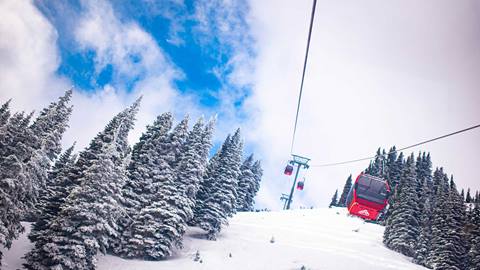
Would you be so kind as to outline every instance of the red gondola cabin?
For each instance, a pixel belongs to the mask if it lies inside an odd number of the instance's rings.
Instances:
[[[369,220],[377,220],[387,205],[388,203],[388,196],[390,192],[390,188],[386,180],[367,174],[361,173],[357,178],[347,197],[347,208],[350,214]]]
[[[299,181],[297,184],[297,189],[301,191],[304,189],[304,181]]]
[[[289,176],[292,175],[293,170],[293,166],[291,165],[287,165],[285,169],[284,174]]]

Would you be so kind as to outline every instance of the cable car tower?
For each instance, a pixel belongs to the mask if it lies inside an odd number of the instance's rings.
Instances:
[[[293,195],[297,181],[300,169],[303,167],[304,169],[308,169],[309,167],[308,163],[311,159],[297,155],[292,154],[292,160],[290,160],[288,165],[286,166],[285,171],[284,173],[287,175],[291,175],[293,171],[295,164],[296,166],[296,171],[295,176],[290,193],[287,200],[286,200],[286,204],[284,206],[284,210],[286,210],[290,209],[290,207],[292,200]],[[303,181],[302,181],[297,184],[299,184],[298,188],[303,191]],[[282,196],[283,201],[286,197]]]
[[[306,70],[308,60],[308,56],[312,31],[315,11],[316,4],[317,0],[313,0],[312,12],[311,13],[310,23],[305,56],[301,81],[300,88],[297,105],[295,120],[292,137],[291,147],[290,152],[293,158],[290,160],[285,169],[285,175],[291,175],[293,171],[295,165],[297,165],[296,175],[289,195],[287,200],[285,201],[284,210],[289,210],[291,204],[293,195],[299,172],[301,168],[308,169],[309,167],[308,162],[311,160],[308,158],[293,154],[296,133],[298,121],[301,102],[303,88]],[[299,190],[303,190],[304,181],[300,181],[298,187]],[[285,200],[285,196],[282,195],[281,200]]]

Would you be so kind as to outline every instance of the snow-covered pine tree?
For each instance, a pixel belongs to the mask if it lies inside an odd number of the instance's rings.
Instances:
[[[212,142],[213,134],[215,128],[216,122],[216,117],[210,119],[204,128],[201,143],[200,152],[201,162],[204,166],[204,171],[201,178],[200,177],[200,182],[197,190],[196,193],[197,194],[204,176],[206,173],[210,151],[213,144]]]
[[[176,164],[173,181],[169,184],[162,182],[159,193],[159,200],[147,208],[143,210],[155,218],[149,221],[159,220],[161,224],[155,225],[160,235],[160,236],[151,250],[153,259],[162,259],[170,255],[174,246],[182,248],[182,239],[187,227],[187,222],[193,218],[193,209],[195,201],[195,195],[198,189],[200,180],[204,172],[213,129],[213,122],[210,122],[204,130],[203,119],[200,119],[188,134],[186,132],[186,122],[180,123],[172,133],[171,140],[171,156],[176,156]],[[186,140],[182,145],[175,143],[182,134]]]
[[[228,224],[227,219],[234,214],[236,210],[237,184],[237,178],[240,173],[241,159],[243,144],[240,137],[240,130],[238,129],[232,137],[228,137],[222,146],[220,153],[214,157],[215,159],[211,165],[210,172],[207,171],[207,178],[202,183],[195,209],[195,219],[194,223],[207,232],[207,238],[211,240],[215,240],[218,233],[220,232],[222,224]]]
[[[468,188],[467,191],[465,199],[466,204],[467,203],[471,203],[473,202],[470,192],[470,188]]]
[[[55,162],[48,174],[47,184],[52,185],[55,180],[56,178],[57,180],[58,175],[64,171],[67,166],[72,165],[76,162],[77,155],[73,153],[76,145],[76,141],[73,144],[62,153],[59,156],[55,161]]]
[[[392,195],[388,197],[389,208],[386,212],[384,216],[385,224],[390,216],[392,210],[395,203],[395,199],[397,195],[398,187],[403,169],[405,163],[403,153],[398,154],[395,145],[389,151],[386,162],[386,168],[387,176],[386,174],[387,181],[390,187]]]
[[[68,122],[73,108],[69,104],[72,94],[72,90],[67,90],[65,95],[59,98],[57,102],[52,102],[47,108],[43,109],[30,127],[35,137],[31,139],[32,147],[35,149],[31,158],[25,165],[27,176],[33,184],[32,204],[26,209],[25,218],[30,221],[35,220],[38,214],[38,210],[36,205],[40,196],[42,191],[45,190],[48,177],[48,173],[53,162],[61,151],[61,143],[62,137],[68,126]]]
[[[465,229],[467,236],[468,248],[469,252],[468,257],[467,269],[480,269],[480,242],[478,242],[480,239],[480,207],[476,206],[468,212],[467,219],[467,225]]]
[[[480,270],[480,209],[477,205],[471,212],[469,224],[469,254],[468,260],[469,258],[468,266],[467,270]]]
[[[417,182],[418,187],[417,188],[417,192],[419,200],[419,211],[422,212],[426,202],[431,196],[431,192],[433,184],[432,183],[432,171],[431,166],[432,166],[429,153],[428,155],[424,152],[418,155],[416,164]],[[423,187],[425,183],[426,187]]]
[[[252,189],[255,183],[255,177],[252,171],[254,161],[253,154],[251,154],[245,159],[240,168],[240,174],[238,178],[237,201],[237,211],[251,211],[253,206],[249,203],[253,201],[254,194],[251,193],[255,190]]]
[[[8,120],[9,119],[11,115],[10,111],[10,107],[11,99],[8,100],[8,101],[3,104],[2,105],[0,108],[0,127],[1,127],[7,124]],[[0,135],[1,137],[1,133],[0,131]]]
[[[398,177],[399,173],[395,166],[395,163],[397,159],[397,151],[395,146],[394,146],[390,148],[388,153],[386,157],[386,165],[385,163],[386,171],[386,176],[389,186],[393,189],[398,181]]]
[[[0,136],[0,209],[0,244],[9,249],[14,238],[15,240],[24,229],[20,223],[24,200],[26,199],[29,192],[30,185],[23,168],[24,166],[24,161],[29,159],[33,150],[28,142],[31,135],[29,129],[24,125],[25,121],[25,114],[23,112],[15,114],[9,118],[7,124],[1,127],[2,131],[2,136]],[[2,255],[0,251],[0,261]]]
[[[144,248],[143,250],[144,241],[157,234],[156,232],[144,231],[143,219],[141,211],[151,204],[157,199],[159,182],[164,179],[165,167],[171,168],[163,157],[166,151],[169,138],[169,132],[172,126],[173,117],[171,113],[165,113],[158,116],[152,125],[147,126],[147,130],[143,133],[138,142],[134,145],[130,162],[127,169],[128,173],[128,177],[125,184],[122,188],[122,192],[124,199],[124,203],[128,216],[121,220],[122,235],[121,240],[121,244],[115,247],[115,253],[129,258],[141,258],[146,257]]]
[[[467,269],[470,270],[479,270],[480,268],[480,235],[476,235],[473,240],[471,250],[470,248],[469,255],[469,265]]]
[[[467,245],[466,238],[464,231],[466,220],[466,215],[464,203],[460,196],[452,179],[448,185],[448,178],[445,174],[438,188],[437,203],[434,212],[434,216],[432,226],[432,239],[431,252],[429,258],[430,263],[434,269],[465,269],[467,261]]]
[[[25,116],[24,112],[16,113],[10,117],[5,125],[0,128],[0,195],[0,234],[0,244],[8,248],[10,247],[13,239],[17,238],[19,233],[24,230],[20,222],[27,205],[32,205],[34,200],[31,195],[34,194],[32,181],[29,179],[25,164],[30,161],[35,150],[32,143],[36,138],[29,127],[33,112]],[[2,254],[0,252],[0,260]]]
[[[37,206],[38,212],[38,218],[35,223],[33,223],[32,228],[28,236],[32,243],[39,241],[38,238],[42,236],[47,228],[47,224],[57,216],[61,206],[64,202],[66,197],[68,196],[67,189],[65,185],[68,181],[69,173],[74,164],[77,156],[73,154],[75,144],[74,144],[63,152],[56,161],[52,169],[49,173],[49,175],[45,189],[41,192],[39,202]],[[47,244],[43,242],[39,245]]]
[[[396,199],[399,197],[399,193],[401,181],[401,176],[405,166],[405,161],[403,152],[400,153],[393,162],[393,153],[390,153],[390,159],[387,159],[389,165],[388,170],[388,177],[392,185],[390,186],[392,195],[388,197],[389,208],[384,216],[385,224],[387,224],[391,214],[394,208]],[[386,226],[384,233],[384,239],[389,239],[390,227]]]
[[[146,200],[147,204],[133,217],[133,222],[129,228],[131,237],[123,247],[124,251],[124,256],[132,258],[141,258],[151,260],[163,259],[171,254],[174,246],[181,247],[181,241],[186,229],[186,223],[192,216],[192,210],[194,199],[187,195],[194,196],[196,183],[192,178],[196,174],[201,177],[205,165],[198,163],[203,159],[198,154],[204,152],[201,145],[203,133],[203,121],[196,124],[193,131],[188,134],[188,118],[184,118],[169,134],[163,134],[145,143],[145,149],[150,152],[149,157],[155,166],[144,166],[146,172],[154,175],[153,180],[154,192],[150,200]],[[187,169],[178,179],[175,169],[172,165],[177,165],[179,170]],[[183,176],[189,173],[191,177],[187,179]],[[191,164],[198,168],[192,169]]]
[[[154,196],[156,196],[158,183],[156,175],[161,173],[158,169],[159,150],[157,149],[161,143],[163,144],[168,141],[168,133],[172,126],[173,117],[171,113],[165,113],[158,116],[152,125],[147,126],[147,130],[142,134],[139,140],[134,146],[132,151],[130,163],[127,168],[128,174],[128,178],[122,190],[128,212],[133,215],[152,202]]]
[[[434,187],[434,195],[432,199],[433,212],[431,224],[432,224],[431,230],[432,232],[431,241],[430,252],[428,256],[428,265],[434,267],[436,262],[440,260],[438,251],[442,245],[446,245],[447,244],[443,236],[443,234],[446,229],[446,220],[448,201],[449,187],[448,183],[448,179],[444,173],[442,168],[436,168],[433,179]]]
[[[388,248],[396,251],[408,256],[414,256],[415,245],[419,235],[420,228],[418,206],[418,199],[416,189],[416,181],[415,162],[413,154],[408,157],[402,175],[397,198],[386,226],[384,237],[384,242]]]
[[[439,168],[437,167],[434,172],[433,175],[433,191],[435,195],[439,194],[440,189],[443,189],[444,191],[448,191],[448,185],[445,181],[445,177],[446,177],[442,167]]]
[[[25,268],[39,270],[53,269],[88,270],[95,269],[95,255],[99,252],[105,252],[118,236],[117,222],[124,214],[121,204],[121,187],[124,183],[126,176],[122,164],[128,150],[127,138],[129,130],[133,129],[133,124],[140,100],[139,98],[134,104],[114,117],[108,124],[105,129],[94,138],[87,149],[83,151],[65,179],[72,183],[66,187],[68,191],[75,187],[69,194],[61,208],[59,215],[47,224],[47,228],[41,239],[48,243],[42,246],[38,240],[34,247],[26,256]]]
[[[228,135],[221,147],[210,160],[208,160],[206,169],[202,179],[201,178],[199,189],[196,195],[195,202],[194,214],[194,218],[189,223],[190,226],[197,226],[196,222],[195,217],[199,216],[201,208],[200,206],[204,204],[206,199],[209,197],[209,191],[214,183],[215,179],[216,172],[219,162],[221,153],[224,151],[228,143],[231,139],[231,135]]]
[[[258,159],[257,161],[255,161],[252,167],[252,171],[254,175],[255,181],[255,183],[253,187],[253,197],[251,198],[252,200],[249,204],[253,210],[254,200],[254,198],[259,190],[260,189],[260,185],[263,175],[263,170],[260,159],[259,161]]]
[[[184,208],[188,211],[182,214],[188,219],[181,222],[189,222],[193,217],[193,207],[194,209],[196,195],[199,189],[201,181],[206,169],[209,151],[212,145],[211,140],[215,121],[209,121],[206,127],[204,124],[203,118],[200,118],[189,133],[187,138],[181,150],[176,169],[176,179],[175,183],[177,192],[182,196],[186,198],[188,202],[188,207]]]
[[[49,224],[49,235],[45,237],[47,243],[44,247],[43,260],[36,261],[25,268],[30,269],[95,269],[95,257],[98,252],[106,253],[112,243],[112,238],[119,238],[117,223],[123,215],[121,204],[120,187],[125,179],[123,168],[116,165],[112,158],[112,150],[107,148],[104,153],[99,153],[98,158],[85,173],[81,186],[73,191],[66,200],[58,217]]]
[[[330,208],[334,206],[337,206],[338,204],[337,197],[338,199],[338,189],[336,189],[336,190],[329,205],[329,209]]]
[[[352,176],[351,173],[347,179],[345,184],[341,195],[339,200],[338,201],[338,206],[341,207],[346,207],[346,203],[347,197],[352,185]]]
[[[364,171],[368,174],[381,177],[385,177],[386,168],[385,167],[384,160],[387,156],[385,150],[384,150],[379,147],[376,153],[375,158],[372,163],[371,161],[369,167]]]
[[[429,184],[424,180],[422,191],[423,194],[428,194],[428,196],[425,196],[424,206],[421,213],[420,220],[420,233],[418,241],[416,244],[414,258],[414,262],[425,267],[430,268],[429,261],[430,247],[432,235],[431,229],[432,223],[432,219],[431,198],[431,194]]]
[[[188,136],[188,119],[186,116],[173,130],[169,135],[167,141],[160,143],[158,159],[161,170],[161,174],[157,181],[157,194],[150,204],[140,211],[139,217],[134,218],[133,229],[142,232],[151,232],[143,237],[143,250],[144,258],[150,260],[158,260],[163,259],[171,255],[174,247],[182,248],[182,239],[187,227],[187,222],[192,216],[192,205],[188,202],[194,202],[187,196],[185,186],[179,188],[180,184],[175,182],[177,180],[176,176],[175,166],[180,166],[181,157],[186,149],[182,149]],[[197,125],[196,133],[189,138],[193,141],[196,141],[199,137],[201,128]],[[196,151],[198,146],[196,142],[192,142],[192,151]],[[133,232],[134,238],[137,234],[136,231]],[[195,187],[191,186],[193,194]]]
[[[176,168],[178,165],[179,159],[181,154],[182,148],[188,136],[188,127],[189,117],[187,114],[175,127],[173,131],[171,133],[170,144],[170,148],[174,153],[173,157],[168,162],[172,168]]]
[[[449,214],[447,217],[447,222],[451,229],[446,233],[447,241],[451,244],[444,248],[449,249],[449,250],[446,254],[452,257],[453,265],[460,269],[464,269],[467,267],[468,257],[468,241],[467,236],[464,230],[467,224],[467,220],[466,207],[463,198],[461,198],[459,194],[452,175],[450,180],[449,201]]]

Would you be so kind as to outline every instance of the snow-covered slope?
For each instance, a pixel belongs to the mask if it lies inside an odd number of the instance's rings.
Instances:
[[[357,218],[347,216],[345,209],[334,208],[332,209],[298,210],[278,212],[238,213],[230,222],[230,226],[224,229],[217,241],[209,241],[202,238],[202,231],[196,228],[191,228],[185,240],[185,248],[178,251],[174,257],[166,261],[150,262],[123,259],[111,256],[100,256],[98,265],[100,270],[119,270],[188,269],[299,269],[304,266],[308,269],[366,269],[425,269],[410,262],[410,259],[385,248],[382,243],[383,227],[374,224],[366,223]],[[14,270],[18,265],[11,256],[19,256],[28,246],[23,238],[14,243],[14,248],[6,253],[5,269]],[[201,262],[193,260],[198,249]]]

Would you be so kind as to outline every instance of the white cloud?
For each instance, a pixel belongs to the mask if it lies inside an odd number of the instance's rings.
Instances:
[[[75,30],[75,36],[78,43],[82,49],[86,50],[90,49],[96,51],[95,60],[98,72],[110,64],[114,66],[118,77],[126,77],[130,80],[140,77],[163,76],[170,80],[181,75],[166,58],[164,53],[151,36],[137,25],[135,22],[121,22],[115,15],[111,5],[105,1],[84,1],[84,12]]]
[[[59,62],[58,53],[55,43],[57,38],[57,32],[35,7],[31,1],[18,1],[6,0],[0,2],[0,37],[0,99],[4,101],[10,98],[14,99],[13,105],[19,109],[26,110],[39,109],[38,104],[46,104],[61,91],[69,87],[68,81],[54,75]]]
[[[238,87],[250,85],[254,69],[253,61],[254,59],[253,51],[255,46],[255,42],[252,38],[248,23],[249,17],[249,7],[248,2],[244,1],[220,0],[212,0],[208,1],[200,1],[195,3],[195,12],[193,16],[197,24],[194,29],[196,39],[202,44],[213,45],[211,44],[217,42],[214,53],[218,57],[222,57],[222,55],[229,55],[228,61],[217,67],[214,72],[220,80]],[[227,89],[230,94],[232,89]]]
[[[312,165],[347,160],[373,155],[377,147],[404,146],[472,125],[479,121],[480,86],[480,33],[478,26],[478,5],[475,1],[457,2],[442,1],[438,2],[396,1],[385,4],[377,1],[357,2],[318,1],[295,148],[294,152],[312,157]],[[259,200],[260,205],[275,208],[281,207],[280,194],[290,191],[292,177],[288,178],[281,174],[288,158],[306,43],[312,1],[301,2],[279,1],[272,2],[251,1],[251,28],[257,41],[258,51],[254,81],[254,94],[246,104],[257,111],[251,117],[256,121],[249,137],[255,139],[266,166],[266,173]],[[480,148],[479,131],[472,132],[414,149],[431,151],[435,166],[445,166],[447,173],[453,173],[459,186],[480,189],[476,167]],[[368,162],[327,168],[312,168],[307,171],[305,190],[296,194],[294,205],[327,206],[336,188],[341,189],[349,173],[357,174],[367,166]]]

